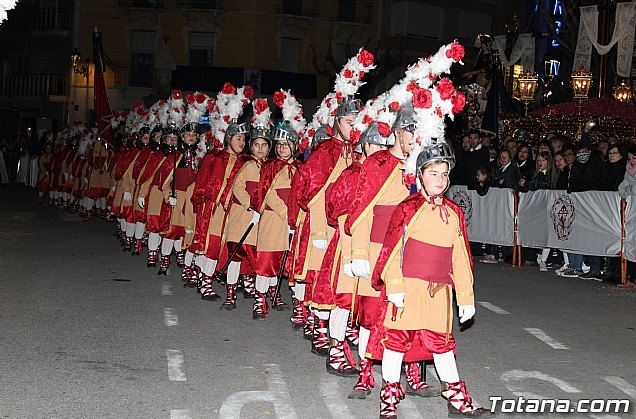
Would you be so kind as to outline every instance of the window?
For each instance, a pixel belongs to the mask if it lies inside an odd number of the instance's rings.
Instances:
[[[130,85],[134,87],[153,87],[153,82],[154,57],[155,47],[155,31],[141,31],[135,30],[131,32],[131,68]]]
[[[214,32],[190,32],[189,37],[189,50],[190,66],[203,67],[209,67],[213,65],[213,54]]]
[[[397,1],[392,4],[391,15],[391,34],[399,36],[410,36],[428,39],[437,40],[441,39],[442,31],[442,24],[444,17],[443,8],[424,4],[417,3],[413,1]]]
[[[356,22],[356,0],[338,0],[338,20],[348,22]]]
[[[280,56],[281,58],[281,69],[282,71],[298,73],[299,68],[301,39],[294,38],[282,37],[280,42],[281,48]]]

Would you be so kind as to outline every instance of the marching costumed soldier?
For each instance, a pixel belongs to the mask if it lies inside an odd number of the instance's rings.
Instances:
[[[38,194],[38,204],[42,204],[44,201],[44,196],[49,193],[52,174],[52,166],[54,158],[54,155],[52,151],[54,145],[50,142],[47,142],[44,146],[44,152],[39,156],[39,160],[38,162],[39,166],[37,186]],[[52,200],[52,196],[48,198]]]
[[[277,310],[284,310],[289,308],[281,299],[280,292],[276,293],[277,286],[282,271],[285,252],[289,250],[289,236],[291,232],[288,225],[288,212],[287,203],[289,196],[292,179],[297,169],[296,156],[299,138],[298,133],[286,125],[277,127],[274,136],[275,159],[269,160],[263,164],[258,188],[253,198],[253,205],[261,215],[257,246],[256,283],[256,293],[253,314],[255,318],[265,318],[267,312],[262,309],[267,307],[266,296],[267,292],[273,301],[273,308]]]
[[[227,268],[226,282],[227,294],[226,300],[220,308],[230,310],[236,307],[236,292],[239,275],[243,275],[244,284],[254,283],[258,278],[256,274],[256,248],[258,233],[258,226],[261,214],[258,208],[254,208],[252,198],[259,184],[261,166],[267,159],[271,148],[272,126],[270,118],[270,110],[266,99],[260,98],[253,102],[253,112],[249,143],[250,155],[237,172],[230,190],[230,200],[227,218],[223,234],[226,247],[227,257],[235,256],[226,262]],[[265,293],[256,293],[254,307],[253,318],[265,317],[268,308]],[[247,293],[251,286],[247,285]],[[249,234],[244,236],[249,228]]]
[[[95,138],[95,132],[90,132],[81,140],[78,148],[79,162],[76,161],[77,165],[74,164],[73,172],[74,178],[73,193],[74,201],[76,209],[84,218],[88,220],[88,216],[89,210],[86,206],[86,202],[84,199],[84,195],[88,186],[88,179],[92,170],[92,162],[89,157]]]
[[[184,254],[182,248],[182,241],[186,234],[186,207],[191,198],[197,173],[197,163],[196,154],[197,146],[196,123],[188,123],[182,128],[181,141],[178,147],[176,158],[176,165],[171,173],[167,177],[162,190],[164,201],[161,216],[161,224],[169,227],[160,233],[162,237],[160,266],[159,275],[166,275],[170,264],[170,256],[173,249],[176,253],[177,263],[180,267],[184,265]]]
[[[227,82],[217,96],[214,123],[214,139],[223,138],[223,150],[208,152],[201,163],[195,184],[191,200],[196,217],[196,225],[190,251],[198,255],[195,264],[201,272],[199,286],[202,299],[210,301],[216,300],[221,297],[212,289],[213,279],[221,251],[222,235],[226,217],[226,209],[229,204],[230,191],[236,175],[246,159],[241,157],[245,144],[248,128],[246,123],[238,123],[236,119],[241,115],[246,101],[246,87],[237,89]],[[251,99],[253,91],[248,94]]]
[[[166,222],[166,217],[163,217],[164,201],[164,190],[171,190],[171,186],[168,181],[174,170],[176,159],[179,129],[173,122],[168,123],[167,116],[163,119],[163,134],[160,149],[164,157],[161,163],[153,176],[148,194],[144,202],[146,210],[146,230],[148,234],[148,250],[147,267],[156,267],[159,257],[159,247],[161,243],[161,237],[160,233],[166,230],[169,226]]]
[[[150,141],[150,130],[148,126],[137,126],[134,128],[137,132],[133,135],[135,146],[128,151],[127,157],[121,166],[127,165],[122,177],[119,182],[117,188],[122,195],[122,197],[119,208],[119,215],[122,222],[122,228],[125,232],[125,243],[123,251],[131,251],[133,243],[135,231],[134,210],[134,205],[137,203],[133,201],[137,180],[145,162],[143,159],[150,151],[149,145]]]
[[[135,225],[134,232],[134,244],[131,255],[140,255],[143,249],[143,239],[146,229],[146,199],[148,195],[152,181],[158,169],[165,159],[165,155],[161,150],[161,137],[160,128],[156,127],[150,131],[150,140],[149,145],[142,150],[135,164],[133,175],[136,183],[133,198],[133,220]],[[142,166],[141,170],[138,166]]]
[[[71,148],[67,139],[68,133],[68,128],[66,128],[59,132],[55,144],[54,156],[51,167],[50,189],[52,192],[52,201],[54,206],[62,207],[62,199],[64,180],[62,169],[63,163],[70,152]]]
[[[78,158],[77,147],[82,134],[77,131],[81,128],[77,128],[70,138],[69,142],[70,150],[66,157],[63,161],[61,167],[62,178],[64,179],[62,189],[62,199],[63,201],[62,208],[66,209],[70,208],[72,201],[71,194],[73,186],[73,181],[72,168],[75,161]]]
[[[397,207],[390,221],[381,254],[373,274],[373,279],[376,286],[382,282],[382,299],[385,306],[379,319],[384,329],[378,337],[384,347],[382,370],[384,384],[381,394],[381,418],[397,417],[397,405],[404,396],[404,390],[399,382],[401,365],[404,355],[416,341],[432,353],[435,367],[442,383],[442,396],[448,400],[449,416],[463,416],[472,417],[491,413],[487,409],[475,407],[463,381],[459,377],[455,360],[455,341],[452,335],[453,305],[453,288],[459,308],[460,322],[464,323],[475,315],[472,267],[465,222],[461,208],[443,196],[449,185],[448,173],[454,165],[453,150],[446,143],[429,145],[418,154],[416,166],[419,181],[422,186],[421,193],[410,196]]]
[[[89,156],[93,169],[90,174],[87,190],[85,196],[85,200],[87,208],[91,208],[95,207],[99,216],[106,217],[106,200],[110,187],[109,167],[113,157],[113,153],[111,148],[106,141],[106,140],[98,136]],[[87,219],[90,220],[91,216],[90,210],[87,215]]]

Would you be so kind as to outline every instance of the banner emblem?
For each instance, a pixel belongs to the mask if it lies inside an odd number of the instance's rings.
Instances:
[[[472,201],[470,195],[464,190],[456,190],[453,194],[451,199],[461,208],[464,214],[465,219],[466,223],[466,226],[469,226],[471,221],[473,209]]]
[[[567,241],[572,231],[572,227],[576,214],[575,207],[573,202],[568,195],[560,195],[554,202],[550,210],[550,214],[553,224],[553,228],[557,235],[558,240]]]

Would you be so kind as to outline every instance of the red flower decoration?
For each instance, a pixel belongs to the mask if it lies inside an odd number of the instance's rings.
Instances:
[[[465,54],[464,47],[456,41],[454,41],[450,48],[446,52],[446,57],[451,58],[456,61],[461,61]]]
[[[213,98],[209,98],[208,100],[207,109],[209,112],[213,112],[216,105],[216,100]]]
[[[173,99],[178,100],[182,98],[182,91],[180,90],[173,90],[173,94],[172,95]]]
[[[443,113],[441,108],[437,107],[436,109],[436,113],[439,118],[443,118]]]
[[[447,100],[451,98],[455,92],[454,86],[451,80],[447,77],[443,77],[435,86],[436,91],[440,94],[440,98],[443,100]]]
[[[412,81],[407,85],[406,89],[407,91],[411,91],[415,90],[419,88],[418,83],[414,81]]]
[[[366,67],[373,65],[374,61],[374,57],[372,53],[371,53],[366,50],[362,50],[357,56],[357,59],[359,63]]]
[[[198,93],[195,97],[195,101],[199,104],[203,104],[207,98],[205,94],[201,93]]]
[[[389,136],[391,132],[391,130],[388,124],[384,122],[379,122],[377,123],[378,129],[378,131],[381,136],[385,137],[385,138]]]
[[[281,92],[282,91],[278,91],[274,94],[273,98],[273,102],[279,107],[282,108],[286,97],[285,93]]]
[[[460,92],[456,92],[456,94],[451,98],[451,102],[453,106],[452,109],[452,114],[456,114],[462,111],[464,108],[466,101],[466,99],[464,94]]]
[[[302,153],[303,152],[309,147],[309,139],[305,137],[305,138],[302,139],[300,147]]]
[[[363,118],[362,124],[368,125],[372,123],[373,121],[373,117],[372,119],[369,115],[365,114]]]
[[[268,105],[267,100],[266,100],[262,98],[258,98],[255,103],[254,107],[257,114],[259,114],[268,109]]]
[[[195,99],[194,100],[194,95],[192,94],[187,94],[186,96],[186,100],[188,104],[193,104]]]
[[[415,108],[430,108],[432,105],[432,93],[427,89],[419,88],[413,91],[412,103]]]
[[[307,132],[306,135],[308,137],[313,138],[314,134],[315,136],[315,132],[314,130],[310,128]]]
[[[244,95],[247,99],[251,99],[253,97],[254,93],[254,89],[251,86],[247,85],[249,86],[245,86],[243,92]]]
[[[229,115],[225,115],[224,114],[223,119],[226,123],[229,123],[230,119],[230,116]]]
[[[231,83],[227,82],[226,82],[223,87],[221,91],[223,94],[227,95],[231,95],[235,94],[236,90],[236,89]]]
[[[335,97],[338,103],[341,103],[344,97],[342,93],[343,92],[336,92]]]
[[[416,183],[416,179],[414,174],[410,173],[405,173],[403,176],[403,183],[408,187],[412,186],[411,185]]]
[[[363,71],[359,71],[358,76],[358,78],[363,78],[366,73]]]
[[[349,69],[345,69],[343,73],[343,76],[346,78],[353,78],[354,73],[353,72],[353,71]]]
[[[359,141],[361,134],[361,132],[355,128],[350,131],[350,141],[355,144],[356,143]]]
[[[389,109],[396,112],[400,110],[400,106],[399,102],[395,101],[394,101],[389,104]]]

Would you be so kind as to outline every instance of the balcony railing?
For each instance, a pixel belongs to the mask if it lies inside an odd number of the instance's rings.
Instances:
[[[0,97],[37,97],[62,96],[66,96],[66,85],[68,76],[44,74],[37,74],[33,75],[6,75],[0,76]]]
[[[364,24],[369,24],[373,23],[374,3],[373,1],[365,0],[335,0],[335,8],[336,12],[335,21]]]
[[[319,0],[279,0],[278,12],[281,14],[309,17],[318,17],[319,13]]]
[[[221,0],[177,0],[177,8],[182,9],[197,9],[216,10],[221,9]]]
[[[159,9],[163,9],[164,5],[164,0],[118,0],[118,5],[121,7],[142,8]]]
[[[18,9],[14,10],[5,24],[10,26],[10,31],[22,32],[45,31],[64,31],[72,29],[71,15],[69,9],[53,8],[42,8],[33,10],[32,9],[26,10]]]

